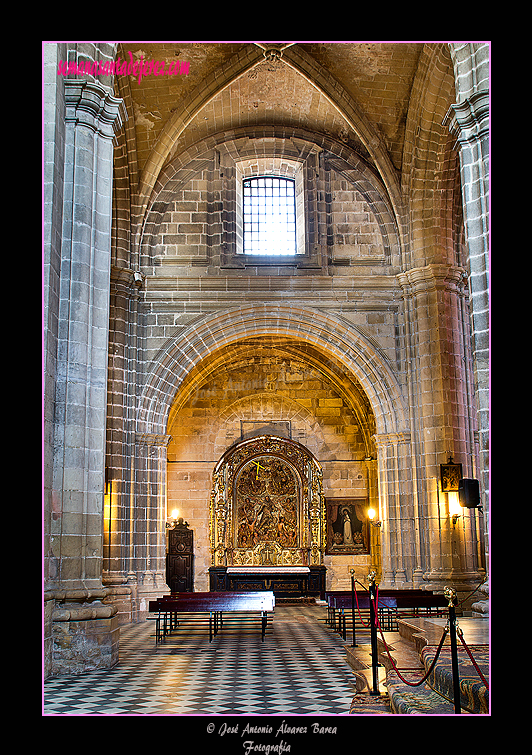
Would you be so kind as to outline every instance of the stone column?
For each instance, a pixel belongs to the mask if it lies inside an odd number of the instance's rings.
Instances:
[[[423,582],[427,588],[440,590],[451,581],[456,590],[464,583],[464,590],[479,579],[478,559],[470,550],[477,547],[472,539],[452,526],[447,500],[439,487],[440,465],[447,462],[449,455],[462,464],[465,472],[474,468],[473,450],[471,446],[471,419],[474,412],[474,402],[469,387],[465,355],[467,351],[463,323],[463,269],[450,265],[439,264],[412,269],[397,276],[404,292],[406,318],[409,323],[408,341],[411,360],[409,371],[413,472],[412,486],[413,525],[417,528],[418,553],[415,568],[423,572]]]
[[[104,517],[104,550],[103,581],[109,592],[107,602],[116,606],[120,624],[126,624],[137,619],[135,608],[137,576],[131,565],[134,556],[135,486],[132,480],[135,452],[132,412],[134,406],[135,378],[136,326],[135,316],[138,303],[140,282],[133,271],[124,267],[112,267],[111,272],[109,354],[108,379],[106,486]]]
[[[139,618],[148,611],[148,601],[170,591],[166,583],[166,532],[167,502],[166,489],[167,447],[172,436],[159,434],[139,433],[136,438],[136,458],[134,489],[135,506],[133,567],[137,580],[137,607]]]
[[[374,436],[378,457],[378,485],[379,517],[382,523],[380,532],[381,562],[382,573],[378,577],[383,588],[402,588],[412,586],[413,568],[418,550],[415,538],[416,530],[411,491],[412,487],[410,453],[410,435],[406,433],[394,433]]]
[[[53,627],[52,673],[77,673],[88,669],[109,667],[117,662],[118,634],[113,610],[102,602],[106,596],[102,583],[105,434],[111,221],[111,196],[114,132],[121,126],[122,102],[111,95],[108,89],[96,82],[64,79],[65,131],[63,194],[63,213],[57,320],[57,356],[55,378],[54,449],[48,585],[56,602],[52,615]]]
[[[446,122],[451,132],[456,138],[460,159],[465,227],[469,254],[469,281],[474,363],[478,412],[480,459],[479,476],[484,513],[486,544],[489,528],[489,45],[482,43],[457,43],[449,46],[454,65],[457,97],[457,103],[453,105],[447,115]]]

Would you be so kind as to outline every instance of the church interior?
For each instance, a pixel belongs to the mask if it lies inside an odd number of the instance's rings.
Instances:
[[[43,53],[43,661],[44,714],[369,714],[453,713],[453,696],[435,682],[417,709],[396,664],[422,675],[423,663],[455,673],[446,625],[447,612],[459,615],[459,669],[471,679],[473,704],[461,702],[462,713],[488,713],[489,623],[489,122],[490,42],[44,42]],[[372,688],[368,623],[372,592],[395,614],[380,642],[379,695]],[[256,595],[260,605],[271,594],[276,608],[263,613],[263,635],[222,602],[229,595],[250,607]],[[166,599],[184,607],[175,632],[168,629]],[[267,666],[273,686],[250,693]],[[123,692],[131,676],[143,679],[141,692]]]

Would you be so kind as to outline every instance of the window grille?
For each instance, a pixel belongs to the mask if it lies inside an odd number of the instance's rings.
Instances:
[[[295,181],[292,179],[274,176],[260,176],[243,180],[244,204],[244,254],[278,255],[292,255],[297,253],[296,234]]]

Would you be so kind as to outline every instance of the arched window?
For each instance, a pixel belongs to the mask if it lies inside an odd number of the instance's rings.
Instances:
[[[292,255],[297,254],[295,183],[294,179],[267,175],[244,179],[243,184],[243,250],[245,254],[256,255]]]

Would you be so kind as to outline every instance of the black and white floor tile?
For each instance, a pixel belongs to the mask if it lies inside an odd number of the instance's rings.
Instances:
[[[325,610],[321,605],[278,605],[263,642],[259,630],[227,626],[209,643],[208,629],[178,630],[156,647],[153,620],[121,629],[120,661],[113,669],[80,675],[49,678],[44,685],[43,715],[181,715],[348,715],[355,688],[355,677],[347,662],[343,639],[325,625]]]

